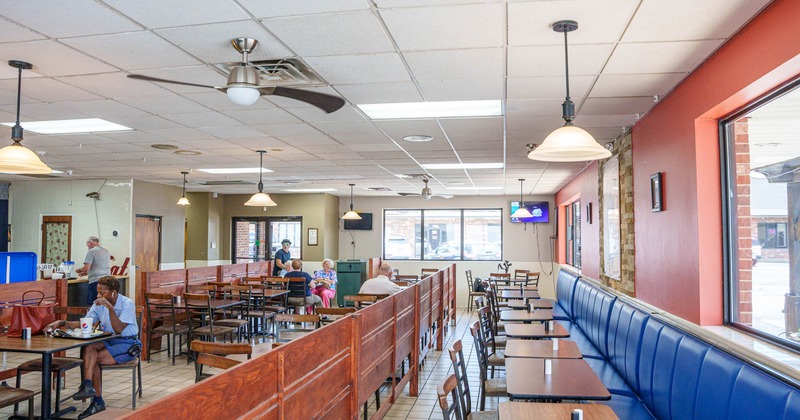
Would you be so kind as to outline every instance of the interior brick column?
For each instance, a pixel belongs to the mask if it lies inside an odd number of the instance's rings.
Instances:
[[[737,317],[736,321],[743,324],[752,325],[752,271],[753,267],[752,238],[755,229],[752,225],[750,209],[750,172],[751,168],[750,161],[748,118],[744,118],[734,123],[734,137],[736,176],[736,200],[737,240],[738,248],[736,258],[738,262],[738,284],[734,285],[735,291],[738,295],[738,302],[734,302],[733,307]]]

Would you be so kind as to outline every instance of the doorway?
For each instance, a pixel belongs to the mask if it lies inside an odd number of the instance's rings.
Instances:
[[[290,251],[293,258],[301,258],[302,222],[302,217],[233,217],[232,222],[232,263],[244,263],[269,260],[281,246],[280,241],[288,238],[292,243]]]
[[[58,267],[62,262],[70,260],[71,251],[72,221],[72,216],[43,216],[42,225],[42,242],[41,259],[40,263],[47,264],[52,264]]]
[[[134,258],[136,277],[136,286],[140,285],[141,275],[142,272],[158,271],[160,263],[161,231],[161,216],[137,215],[135,225],[135,251]]]

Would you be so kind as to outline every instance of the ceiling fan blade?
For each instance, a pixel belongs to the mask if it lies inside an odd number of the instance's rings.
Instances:
[[[444,194],[438,194],[433,196],[445,199],[450,199],[454,197],[454,195]]]
[[[397,192],[398,195],[403,196],[419,196],[422,194],[418,193],[411,193],[401,192]]]
[[[215,89],[219,89],[218,87],[185,82],[171,80],[152,77],[143,75],[135,74],[128,74],[127,77],[133,79],[149,81],[154,82],[158,82],[174,84],[190,86],[208,88]]]
[[[279,87],[259,88],[265,96],[270,94],[289,98],[308,103],[321,109],[327,113],[331,113],[336,111],[344,106],[345,102],[342,98],[335,96],[322,93],[314,92],[293,88]]]

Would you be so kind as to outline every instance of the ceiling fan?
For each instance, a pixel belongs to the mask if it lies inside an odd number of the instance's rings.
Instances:
[[[242,54],[241,64],[231,70],[226,86],[213,86],[170,80],[135,74],[130,74],[126,76],[133,79],[215,89],[226,93],[231,101],[239,105],[246,106],[251,105],[256,102],[261,95],[273,95],[285,97],[308,103],[321,109],[327,113],[331,113],[343,107],[346,102],[341,98],[336,96],[293,88],[277,86],[263,86],[259,85],[260,78],[256,69],[248,62],[248,55],[259,45],[256,39],[239,37],[230,41],[233,47]]]
[[[430,179],[427,175],[420,175],[419,177],[424,181],[424,187],[420,193],[412,193],[398,192],[398,195],[405,196],[421,196],[424,200],[428,200],[432,197],[438,197],[442,198],[449,199],[454,196],[450,194],[433,194],[431,189],[429,188],[428,183]]]

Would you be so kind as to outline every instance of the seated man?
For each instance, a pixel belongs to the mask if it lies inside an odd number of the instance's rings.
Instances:
[[[316,287],[316,284],[310,275],[302,270],[302,261],[298,259],[291,260],[291,271],[287,272],[284,277],[289,278],[296,278],[305,280],[303,281],[290,281],[289,286],[288,302],[290,305],[307,306],[306,312],[310,314],[309,310],[316,306],[322,305],[322,299],[317,295],[312,294],[311,290]]]
[[[97,298],[85,316],[99,323],[99,329],[120,336],[101,342],[92,344],[84,347],[83,360],[84,380],[79,389],[73,396],[74,401],[93,397],[92,404],[77,418],[82,419],[105,410],[105,403],[102,397],[102,381],[100,365],[111,365],[128,362],[136,358],[129,351],[136,343],[141,351],[141,344],[137,338],[139,328],[137,324],[135,306],[134,301],[119,293],[120,285],[119,281],[112,276],[103,276],[97,282]],[[55,329],[61,327],[80,328],[80,321],[57,320],[45,327],[45,333],[50,333]]]
[[[379,270],[379,274],[376,278],[370,279],[363,283],[358,293],[363,294],[394,294],[404,289],[390,280],[390,276],[392,275],[392,269],[389,263],[381,263]]]

